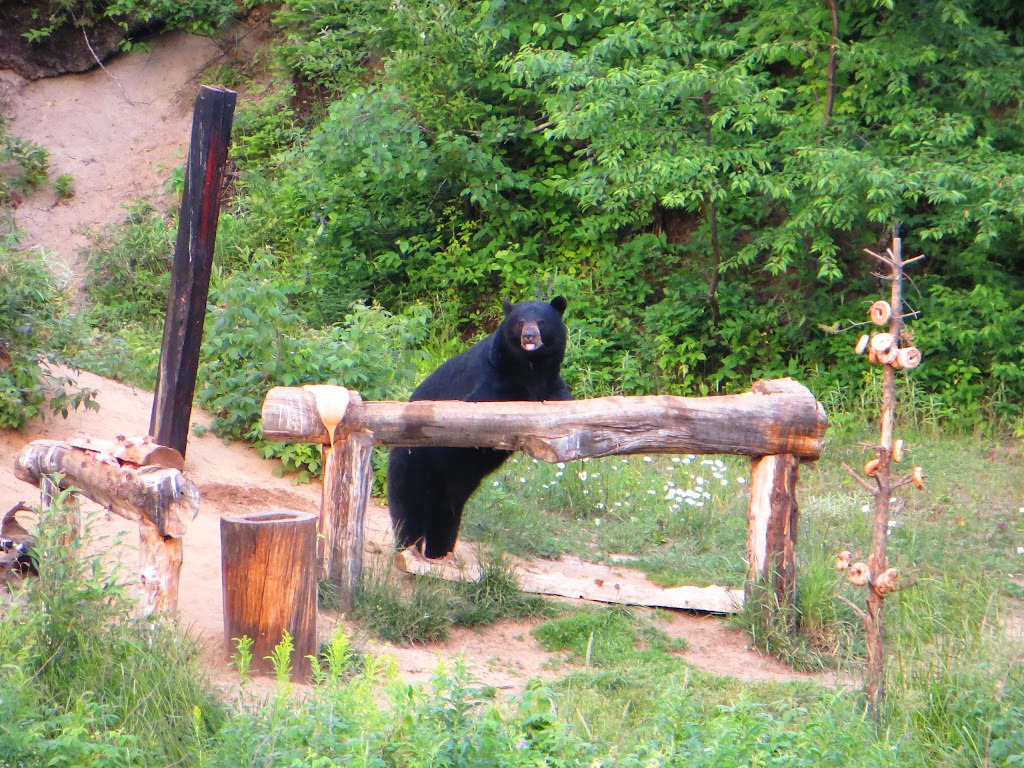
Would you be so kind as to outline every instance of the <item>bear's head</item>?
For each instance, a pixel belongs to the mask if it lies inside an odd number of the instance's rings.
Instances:
[[[499,330],[500,339],[503,351],[525,354],[530,358],[543,357],[560,363],[564,356],[566,346],[567,332],[562,318],[568,304],[564,297],[558,296],[549,303],[538,301],[522,302],[514,305],[507,301],[503,301],[505,317]]]

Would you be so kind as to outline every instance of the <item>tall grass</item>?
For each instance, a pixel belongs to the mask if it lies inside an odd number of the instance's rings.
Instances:
[[[60,765],[168,765],[194,757],[203,741],[223,724],[225,715],[198,660],[198,648],[171,623],[130,620],[132,604],[98,555],[85,555],[82,538],[71,534],[65,509],[69,494],[60,493],[53,506],[40,512],[35,550],[40,574],[15,591],[3,610],[3,631],[0,638],[0,765],[23,766]]]

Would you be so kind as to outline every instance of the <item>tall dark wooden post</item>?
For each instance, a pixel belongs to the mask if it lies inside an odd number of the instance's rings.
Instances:
[[[201,343],[219,212],[219,207],[236,98],[236,92],[203,86],[195,102],[193,124],[162,344],[149,434],[159,443],[185,453]]]

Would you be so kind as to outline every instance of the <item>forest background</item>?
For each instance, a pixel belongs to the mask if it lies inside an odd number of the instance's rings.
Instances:
[[[905,255],[927,254],[906,291],[916,343],[928,360],[903,387],[910,417],[935,425],[1022,434],[1024,405],[1024,143],[1022,125],[1024,14],[1014,2],[614,2],[299,2],[266,10],[274,44],[244,67],[220,66],[207,77],[244,91],[234,128],[231,183],[222,215],[199,395],[221,434],[259,441],[259,404],[270,385],[338,382],[373,398],[403,398],[431,367],[495,325],[501,301],[567,295],[572,336],[567,378],[577,398],[612,393],[712,394],[745,391],[753,379],[790,375],[810,385],[837,424],[874,412],[872,372],[850,353],[869,302],[888,292],[862,248],[878,246],[901,223]],[[13,426],[39,410],[44,394],[31,383],[37,352],[60,348],[78,364],[148,383],[159,342],[177,212],[138,205],[119,229],[103,233],[90,259],[85,313],[65,313],[31,263],[5,285],[4,330],[16,365],[1,373],[0,421]],[[40,19],[40,41],[62,25],[171,15],[159,2],[51,2]],[[45,152],[5,135],[5,153],[25,171],[5,178],[1,196],[46,179]],[[229,2],[174,4],[173,23],[212,28],[240,10]],[[317,468],[313,452],[282,456],[293,467]],[[181,187],[180,167],[167,182]]]

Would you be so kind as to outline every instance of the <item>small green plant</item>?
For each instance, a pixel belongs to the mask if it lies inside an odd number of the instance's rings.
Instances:
[[[281,639],[267,658],[272,662],[275,678],[279,684],[286,684],[290,679],[292,664],[292,654],[294,650],[294,643],[291,634],[286,630],[284,630]]]
[[[253,639],[247,636],[231,639],[235,643],[236,649],[231,658],[231,663],[235,668],[239,676],[240,680],[244,685],[250,678],[252,663],[252,651]]]
[[[74,179],[72,175],[67,173],[62,173],[54,180],[54,190],[59,200],[64,200],[72,198],[75,194]]]
[[[49,153],[47,149],[37,144],[9,134],[2,120],[0,120],[0,205],[8,204],[15,192],[25,196],[46,182],[49,166]],[[9,175],[12,168],[18,169],[17,175]]]

